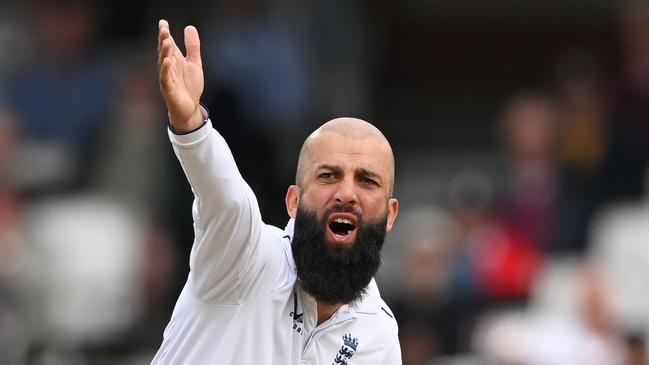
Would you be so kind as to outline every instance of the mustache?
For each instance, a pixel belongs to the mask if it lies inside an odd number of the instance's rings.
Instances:
[[[362,213],[358,212],[353,205],[336,203],[330,207],[324,210],[322,216],[322,220],[326,222],[326,218],[330,216],[331,214],[336,213],[348,213],[352,214],[357,218],[358,222],[362,222],[363,218]]]

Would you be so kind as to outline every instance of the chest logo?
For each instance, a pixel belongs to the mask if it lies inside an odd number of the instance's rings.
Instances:
[[[348,361],[349,361],[356,351],[358,346],[358,339],[351,336],[351,334],[346,334],[342,336],[343,344],[337,354],[332,365],[348,365]]]

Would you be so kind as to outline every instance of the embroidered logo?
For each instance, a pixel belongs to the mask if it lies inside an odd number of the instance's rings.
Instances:
[[[346,334],[342,336],[343,340],[343,345],[336,356],[332,365],[348,365],[348,361],[349,361],[356,351],[358,346],[358,338],[353,338],[351,334]]]
[[[289,316],[293,318],[293,329],[298,333],[301,335],[303,334],[302,326],[304,319],[303,320],[304,314],[304,312],[300,313],[297,313],[298,309],[297,295],[294,291],[294,307],[292,312],[290,312]]]
[[[293,317],[294,321],[299,323],[303,323],[303,315],[305,314],[301,313],[297,314],[297,313],[292,312],[291,311],[290,316]]]

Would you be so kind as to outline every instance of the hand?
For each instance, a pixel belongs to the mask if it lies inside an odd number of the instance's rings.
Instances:
[[[202,63],[200,53],[200,42],[197,29],[193,26],[187,26],[184,30],[184,39],[187,57],[183,55],[171,35],[168,22],[160,19],[158,37],[158,67],[161,92],[167,106],[169,119],[173,129],[178,133],[188,132],[197,128],[203,123],[203,117],[199,108],[199,102],[204,86]]]

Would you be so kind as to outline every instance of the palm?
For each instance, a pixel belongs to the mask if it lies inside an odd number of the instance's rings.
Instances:
[[[190,119],[197,107],[204,87],[203,72],[201,67],[182,58],[176,61],[171,75],[173,87],[167,93],[163,92],[169,111],[170,119],[177,121],[184,121]],[[168,107],[171,103],[175,107]]]
[[[185,32],[185,46],[187,50],[187,56],[184,56],[170,34],[167,22],[161,20],[159,29],[158,52],[158,61],[160,76],[160,83],[161,91],[168,109],[170,121],[173,127],[182,130],[191,130],[198,121],[196,117],[200,98],[204,85],[202,66],[200,55],[200,44],[198,33],[194,27],[186,27]]]

